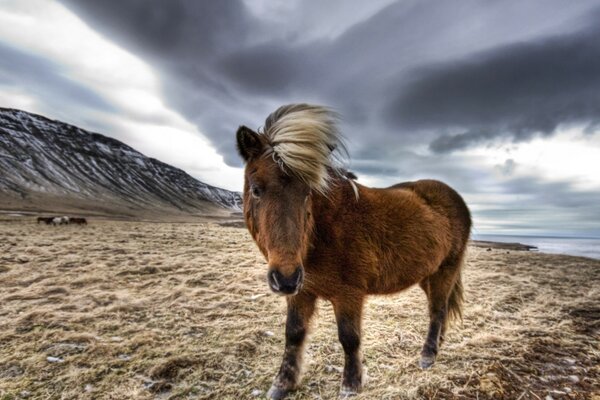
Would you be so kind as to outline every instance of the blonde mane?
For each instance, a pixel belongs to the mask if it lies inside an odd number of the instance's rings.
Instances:
[[[312,189],[324,194],[328,191],[333,177],[332,174],[339,175],[342,162],[348,153],[342,137],[337,127],[338,115],[328,108],[322,106],[306,104],[291,104],[280,107],[266,119],[263,133],[271,146],[274,159],[279,163],[283,170],[296,176],[308,185]]]

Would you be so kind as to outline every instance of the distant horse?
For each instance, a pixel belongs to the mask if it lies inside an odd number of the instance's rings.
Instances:
[[[87,221],[86,218],[80,217],[71,217],[70,219],[70,223],[73,224],[83,225],[87,225]]]
[[[37,224],[41,223],[42,222],[48,225],[52,224],[54,217],[37,217]]]
[[[428,296],[430,323],[428,333],[421,353],[420,366],[427,369],[433,364],[446,330],[449,317],[460,317],[463,295],[461,268],[471,227],[470,212],[460,195],[444,183],[432,180],[401,183],[385,189],[369,188],[354,182],[351,175],[339,167],[339,156],[346,150],[336,126],[336,115],[325,107],[294,103],[279,108],[267,118],[263,131],[257,133],[242,125],[237,132],[237,148],[246,165],[243,200],[246,224],[259,249],[265,256],[269,266],[267,280],[272,291],[286,295],[287,311],[285,350],[281,367],[267,396],[279,400],[298,387],[303,345],[317,297],[332,302],[338,327],[338,336],[345,353],[341,396],[356,394],[362,387],[364,377],[360,347],[362,310],[366,295],[396,293],[418,283]]]
[[[61,216],[63,217],[55,217],[52,219],[52,223],[54,226],[61,225],[68,225],[70,221],[70,217],[66,216]]]

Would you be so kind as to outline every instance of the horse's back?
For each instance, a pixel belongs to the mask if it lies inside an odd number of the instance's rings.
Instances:
[[[416,181],[399,183],[388,188],[389,189],[402,189],[414,192],[419,197],[433,210],[449,219],[454,239],[454,246],[456,251],[462,251],[469,237],[472,222],[469,210],[462,197],[452,188],[448,185],[440,181],[434,180],[420,180]]]

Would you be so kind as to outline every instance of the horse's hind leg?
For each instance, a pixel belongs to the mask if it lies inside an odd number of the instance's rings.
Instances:
[[[296,296],[287,296],[287,317],[285,333],[285,350],[281,366],[273,384],[267,394],[267,397],[271,399],[282,399],[290,392],[296,389],[298,384],[300,373],[304,341],[308,330],[310,321],[315,309],[316,296],[300,291]]]
[[[441,266],[437,272],[420,282],[420,285],[427,295],[428,299],[429,307],[430,324],[426,340],[422,349],[420,363],[421,368],[426,369],[432,366],[435,360],[440,344],[443,340],[447,325],[448,319],[448,303],[453,291],[459,290],[456,286],[461,284],[456,280],[460,279],[460,261],[451,263],[447,263]]]
[[[344,350],[345,356],[345,362],[340,397],[345,398],[357,394],[362,388],[365,382],[366,375],[363,374],[362,357],[360,348],[361,340],[361,324],[363,303],[364,297],[360,294],[348,294],[343,298],[332,301],[338,327],[338,336]]]

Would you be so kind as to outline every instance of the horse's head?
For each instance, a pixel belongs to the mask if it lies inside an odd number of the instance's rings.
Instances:
[[[263,133],[257,133],[244,126],[237,130],[237,145],[239,153],[245,162],[244,203],[244,214],[248,228],[261,251],[265,256],[269,264],[268,283],[273,292],[289,295],[296,294],[302,285],[304,277],[304,262],[309,248],[313,226],[312,207],[312,194],[316,192],[324,193],[328,187],[332,151],[337,147],[344,148],[334,124],[334,114],[322,107],[301,104],[281,107],[267,118]]]
[[[240,127],[237,135],[240,152],[246,161],[244,191],[244,213],[248,227],[259,247],[267,259],[269,264],[268,281],[271,290],[284,294],[295,294],[301,287],[304,273],[303,260],[306,254],[309,237],[312,228],[310,187],[297,177],[285,172],[269,153],[269,146],[262,136],[245,127]]]

